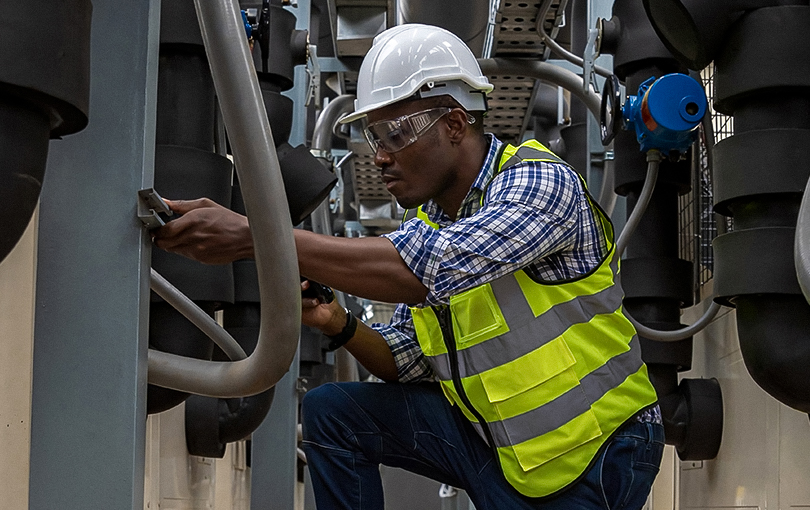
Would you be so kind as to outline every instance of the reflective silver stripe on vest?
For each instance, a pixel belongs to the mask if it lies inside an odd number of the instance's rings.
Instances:
[[[547,160],[568,165],[564,161],[554,154],[550,152],[540,150],[530,147],[519,147],[515,154],[509,158],[501,168],[506,168],[517,164],[524,160]]]
[[[589,322],[597,315],[614,313],[622,304],[623,292],[619,286],[613,285],[595,294],[579,296],[567,302],[558,304],[542,315],[535,317],[514,276],[510,275],[492,283],[492,287],[497,301],[510,329],[508,332],[461,350],[457,351],[459,374],[462,378],[478,374],[505,364],[529,353],[561,335],[574,324]],[[440,380],[451,380],[449,353],[440,355],[427,357]]]
[[[618,386],[628,377],[638,371],[642,366],[639,338],[635,335],[629,344],[630,350],[612,358],[604,365],[584,377],[581,382],[581,386],[573,388],[549,403],[523,414],[501,421],[491,422],[488,424],[497,448],[518,444],[557,429],[589,410],[591,402],[595,402],[609,391]],[[478,423],[473,421],[473,425],[483,437],[483,427]]]

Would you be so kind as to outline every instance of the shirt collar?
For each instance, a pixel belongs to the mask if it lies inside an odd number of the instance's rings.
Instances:
[[[473,214],[479,208],[481,195],[494,177],[496,172],[496,157],[503,143],[490,133],[485,133],[489,143],[488,151],[482,166],[467,195],[462,202],[456,218],[466,217]],[[452,223],[448,215],[431,199],[423,206],[423,210],[431,221],[441,226],[445,226]]]

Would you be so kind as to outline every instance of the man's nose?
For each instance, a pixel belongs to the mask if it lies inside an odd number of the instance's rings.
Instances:
[[[393,159],[392,155],[380,147],[378,146],[376,150],[374,158],[374,162],[375,166],[381,168],[386,165],[392,163]]]

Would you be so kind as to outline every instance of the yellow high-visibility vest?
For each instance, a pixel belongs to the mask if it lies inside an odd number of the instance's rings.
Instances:
[[[417,340],[438,377],[447,398],[461,410],[496,453],[505,477],[519,492],[530,497],[550,496],[580,479],[602,447],[624,423],[658,400],[642,360],[636,330],[622,312],[623,292],[619,283],[619,261],[615,254],[612,222],[587,193],[588,200],[608,239],[608,254],[596,269],[576,279],[557,282],[535,281],[524,269],[450,297],[449,305],[426,308],[411,307]],[[508,145],[501,156],[497,172],[524,160],[563,162],[540,143],[532,140],[517,147]],[[416,216],[428,219],[420,207]]]

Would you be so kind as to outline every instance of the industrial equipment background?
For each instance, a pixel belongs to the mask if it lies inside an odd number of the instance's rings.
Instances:
[[[293,227],[339,236],[372,236],[397,228],[403,213],[382,185],[368,145],[358,129],[336,123],[351,110],[360,63],[378,32],[403,23],[438,24],[470,44],[493,86],[485,129],[509,143],[536,137],[574,165],[619,232],[625,309],[636,326],[661,406],[669,446],[646,510],[809,507],[810,390],[803,370],[810,360],[810,172],[804,153],[810,141],[810,6],[806,0],[218,0],[67,0],[60,2],[29,1],[0,4],[0,254],[0,479],[0,499],[9,510],[68,508],[259,510],[269,508],[314,509],[305,457],[296,454],[299,400],[306,390],[331,381],[371,379],[346,351],[326,352],[322,335],[300,327],[299,282],[292,240]],[[157,194],[172,199],[205,195],[250,216],[258,259],[221,267],[186,267],[152,247],[147,226],[169,220]],[[381,470],[389,509],[473,510],[463,491],[386,467]],[[698,125],[687,138],[650,143],[658,132],[645,97],[668,79],[675,95],[704,84],[709,104],[684,102],[676,118]],[[338,300],[367,322],[388,320],[393,307],[337,293]]]

